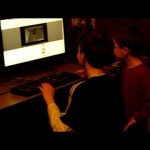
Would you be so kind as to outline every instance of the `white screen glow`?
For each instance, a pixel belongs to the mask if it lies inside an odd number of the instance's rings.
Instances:
[[[61,18],[54,18],[34,19],[29,19],[23,18],[25,19],[11,19],[1,20],[1,26],[3,43],[4,51],[3,50],[4,59],[4,63],[5,67],[13,65],[27,62],[39,59],[57,55],[65,53],[65,47],[64,32],[63,19]],[[20,27],[28,26],[33,25],[40,24],[42,23],[46,23],[47,25],[47,29],[48,41],[36,44],[23,46],[21,44],[21,38]]]

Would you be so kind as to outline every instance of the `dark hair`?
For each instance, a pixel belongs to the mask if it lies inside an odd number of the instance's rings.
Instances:
[[[86,32],[81,34],[79,38],[79,45],[81,52],[83,52],[85,55],[87,59],[89,64],[96,68],[100,68],[101,67],[110,65],[114,62],[115,58],[113,52],[113,43],[111,39],[108,39],[108,37],[95,31],[90,31],[92,32]]]
[[[127,47],[129,50],[131,54],[131,55],[136,56],[140,56],[141,53],[144,47],[144,36],[142,32],[139,27],[139,26],[134,25],[127,29],[117,33],[114,35],[114,39],[122,49],[122,47]]]

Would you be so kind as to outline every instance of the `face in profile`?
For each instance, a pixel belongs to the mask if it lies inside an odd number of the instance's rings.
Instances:
[[[127,48],[123,47],[120,47],[116,41],[114,40],[113,39],[114,47],[114,54],[117,59],[124,59],[126,57],[127,53],[128,53]]]

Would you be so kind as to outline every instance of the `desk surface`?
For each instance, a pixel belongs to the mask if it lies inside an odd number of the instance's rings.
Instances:
[[[22,81],[17,83],[13,83],[13,79],[12,82],[9,84],[4,84],[4,81],[3,84],[1,80],[0,85],[0,109],[7,108],[5,107],[11,106],[24,101],[29,100],[34,97],[38,96],[41,94],[37,94],[35,95],[30,97],[26,97],[17,95],[11,93],[10,90],[11,88],[23,83]],[[69,63],[71,64],[65,64],[57,66],[57,69],[52,71],[55,72],[61,72],[66,71],[74,73],[79,69],[81,69],[81,68],[78,64],[74,63]],[[52,70],[48,70],[44,72],[42,72],[39,74],[28,77],[28,79],[32,79],[30,80],[37,78],[37,79],[45,75],[46,75],[46,73],[51,71]],[[24,81],[24,83],[26,82],[28,81]],[[7,80],[9,80],[8,78]]]

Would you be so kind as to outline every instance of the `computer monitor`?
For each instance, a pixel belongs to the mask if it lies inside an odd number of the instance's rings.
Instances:
[[[51,57],[56,56],[63,54],[65,54],[65,47],[64,26],[64,22],[63,18],[20,18],[14,19],[4,19],[0,21],[1,27],[1,32],[2,46],[3,52],[2,50],[4,68],[9,68],[12,66],[16,66],[25,64],[30,63],[36,61],[41,61]],[[46,64],[49,65],[51,64]]]

